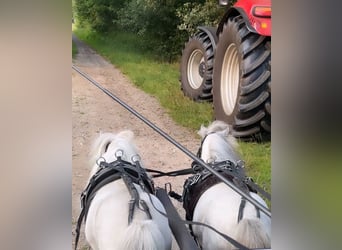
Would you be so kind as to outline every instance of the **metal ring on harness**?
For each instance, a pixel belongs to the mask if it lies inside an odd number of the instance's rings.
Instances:
[[[100,156],[102,157],[99,157],[96,161],[96,165],[99,166],[101,165],[101,163],[106,161],[104,157]]]
[[[115,153],[116,158],[120,158],[121,159],[124,154],[124,153],[122,149],[118,149]]]
[[[137,155],[133,155],[131,158],[131,160],[135,163],[142,161],[141,160],[140,156],[136,154]]]

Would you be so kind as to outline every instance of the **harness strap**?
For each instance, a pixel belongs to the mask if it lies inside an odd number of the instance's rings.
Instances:
[[[76,228],[75,233],[76,233],[75,240],[75,247],[74,249],[76,250],[77,248],[80,232],[81,225],[84,217],[85,211],[83,208],[81,211],[78,219]]]
[[[168,218],[169,223],[172,231],[178,244],[182,250],[186,250],[199,249],[194,240],[194,238],[190,238],[189,232],[184,226],[184,224],[193,225],[203,226],[207,227],[215,232],[232,244],[240,250],[252,250],[238,242],[232,238],[220,232],[214,228],[209,225],[203,223],[186,220],[182,220],[173,205],[171,201],[167,195],[165,189],[157,188],[156,194],[164,206],[167,214],[162,212],[155,207],[151,198],[149,194],[149,197],[151,202],[155,209],[161,214]]]
[[[158,173],[151,176],[155,178],[165,176],[169,176],[173,177],[178,176],[192,174],[194,174],[194,172],[193,168],[190,168],[179,170],[167,172],[163,172],[158,170],[150,169],[147,168],[146,171],[149,172],[154,173]]]
[[[137,205],[137,201],[139,200],[139,195],[137,189],[135,188],[133,183],[131,179],[125,174],[124,173],[121,177],[125,184],[130,194],[131,198],[131,199],[129,202],[129,208],[128,221],[128,225],[130,225],[133,219],[134,215],[134,210]]]
[[[75,232],[76,233],[75,242],[75,250],[77,249],[78,242],[80,233],[80,229],[84,218],[85,220],[86,218],[90,204],[96,193],[100,188],[107,184],[116,180],[120,178],[120,177],[114,175],[105,179],[98,183],[98,186],[97,186],[93,189],[91,194],[89,196],[85,196],[83,194],[85,193],[82,193],[81,198],[81,210],[80,214],[78,218],[77,224]],[[85,197],[86,197],[88,198],[86,199]]]
[[[212,132],[207,134],[206,134],[202,140],[201,139],[201,144],[197,152],[196,156],[199,158],[201,158],[201,156],[203,144],[208,135],[213,134],[216,132]]]
[[[140,200],[139,202],[143,209],[143,210],[147,215],[149,219],[152,219],[152,216],[149,208],[144,200]]]
[[[248,187],[252,192],[259,193],[263,196],[270,201],[271,201],[271,194],[267,192],[253,181],[253,179],[249,177],[247,177],[234,171],[230,171],[230,175],[231,175],[237,178],[238,181],[239,179],[240,184],[237,186],[241,188],[242,182],[248,186]],[[228,163],[229,165],[229,161],[222,161],[224,162],[220,162],[213,164],[214,169],[219,169],[223,166]],[[192,164],[192,167],[196,173],[197,172],[203,170],[197,163],[195,160]],[[241,179],[242,180],[244,181],[241,182]]]
[[[75,250],[77,249],[78,241],[79,241],[80,229],[84,218],[86,220],[87,215],[90,204],[98,190],[107,184],[114,181],[119,179],[123,176],[125,176],[129,179],[132,184],[128,189],[132,197],[133,208],[132,212],[129,212],[129,217],[133,218],[134,206],[139,206],[136,201],[140,199],[139,198],[137,191],[132,183],[134,182],[142,186],[143,190],[148,191],[152,193],[154,192],[154,186],[153,182],[142,169],[139,163],[135,161],[136,167],[135,167],[129,162],[122,160],[120,156],[118,159],[111,163],[101,162],[99,168],[95,174],[91,178],[87,186],[81,195],[81,211],[77,223],[75,233],[76,233],[75,240]],[[149,210],[144,208],[144,205],[142,205],[149,218],[152,218]],[[130,203],[130,207],[132,206]]]
[[[266,198],[270,201],[271,201],[271,194],[267,192],[258,185],[256,183],[255,184],[251,178],[246,178],[244,182],[250,187],[255,190]]]
[[[123,175],[122,178],[126,186],[129,191],[132,198],[129,202],[129,210],[128,221],[128,225],[131,224],[132,221],[134,217],[134,213],[135,209],[136,208],[140,209],[146,213],[149,219],[152,219],[152,216],[148,207],[144,200],[141,200],[139,194],[130,177],[126,175]],[[139,207],[140,204],[142,208]],[[143,189],[144,191],[144,187],[142,187]],[[142,183],[141,183],[142,185],[144,184]]]
[[[245,200],[242,196],[241,199],[238,215],[238,224],[243,217],[243,214],[246,203],[246,198]]]

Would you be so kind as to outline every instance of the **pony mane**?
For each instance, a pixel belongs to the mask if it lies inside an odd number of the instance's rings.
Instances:
[[[113,141],[118,139],[125,140],[130,143],[132,143],[133,142],[134,134],[131,130],[124,130],[116,134],[106,132],[104,133],[100,133],[100,134],[95,140],[91,148],[90,153],[90,160],[91,166],[104,154],[107,146]]]
[[[230,125],[222,121],[216,120],[206,127],[203,125],[201,125],[201,127],[198,133],[201,137],[203,140],[208,134],[213,133],[217,133],[219,134],[226,139],[228,143],[232,145],[234,149],[237,149],[238,148],[238,144],[236,138],[232,136],[231,132],[231,128]]]

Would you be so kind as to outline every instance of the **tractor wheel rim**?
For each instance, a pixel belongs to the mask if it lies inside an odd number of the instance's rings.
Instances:
[[[187,72],[187,76],[190,86],[194,89],[198,89],[202,84],[203,78],[200,72],[202,66],[203,68],[204,60],[204,59],[202,51],[198,49],[195,49],[190,56],[188,63]]]
[[[238,96],[239,82],[239,65],[238,52],[235,44],[231,43],[228,47],[226,51],[224,56],[223,61],[221,72],[221,101],[224,111],[228,116],[232,114],[237,101]]]

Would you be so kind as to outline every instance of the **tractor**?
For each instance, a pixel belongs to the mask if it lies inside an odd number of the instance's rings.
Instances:
[[[180,74],[181,88],[184,94],[195,101],[213,101],[214,119],[224,121],[231,125],[233,135],[242,140],[268,141],[271,137],[271,0],[239,0],[233,5],[229,4],[229,0],[224,1],[220,0],[218,5],[225,6],[226,10],[217,27],[200,26],[194,36],[190,37],[182,52],[180,67]]]

